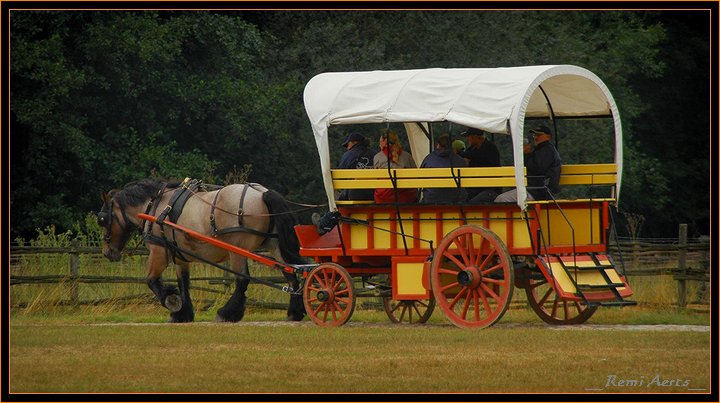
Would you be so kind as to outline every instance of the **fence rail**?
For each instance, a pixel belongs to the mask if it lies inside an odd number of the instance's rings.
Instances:
[[[609,245],[608,251],[620,269],[630,276],[671,275],[678,283],[678,307],[685,307],[687,298],[687,281],[695,281],[708,282],[710,277],[709,251],[710,247],[709,240],[687,240],[685,228],[681,225],[678,238],[657,240],[649,239],[620,239],[619,243]],[[111,276],[98,276],[80,275],[80,255],[88,255],[94,258],[103,259],[101,247],[48,247],[20,246],[14,245],[10,251],[10,285],[33,284],[49,284],[68,283],[70,292],[70,303],[78,303],[78,285],[82,283],[91,284],[145,283],[145,277]],[[13,268],[20,265],[24,256],[45,254],[56,255],[70,254],[69,274],[65,275],[13,275]],[[193,277],[195,281],[207,281],[207,284],[229,286],[235,281],[224,272],[223,276],[213,277]],[[126,254],[132,256],[146,256],[149,252],[143,248],[129,248]],[[282,304],[268,303],[253,301],[254,305],[278,309]],[[287,281],[282,277],[259,277],[259,279],[279,283]],[[217,289],[193,286],[192,288],[217,293],[225,292]],[[169,278],[168,282],[175,281]]]

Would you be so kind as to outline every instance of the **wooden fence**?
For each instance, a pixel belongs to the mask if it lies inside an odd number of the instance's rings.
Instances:
[[[709,240],[701,239],[687,240],[687,225],[681,225],[678,239],[635,239],[621,238],[618,243],[611,243],[609,251],[620,271],[624,271],[629,276],[645,276],[672,275],[678,286],[677,306],[683,308],[687,306],[687,281],[702,281],[701,287],[706,288],[710,278],[709,269],[710,248]],[[53,284],[64,283],[68,285],[70,305],[78,303],[78,285],[82,283],[100,283],[107,284],[129,283],[145,284],[145,277],[109,276],[99,276],[81,275],[80,270],[80,256],[84,254],[102,258],[100,247],[81,247],[77,246],[67,248],[52,248],[11,246],[10,261],[10,285],[33,284]],[[67,274],[47,275],[15,275],[13,268],[20,263],[24,255],[69,254],[70,260]],[[212,277],[192,277],[193,281],[207,281],[208,284],[229,287],[234,281],[226,272],[222,276]],[[249,301],[252,305],[269,308],[286,309],[284,304]],[[281,276],[275,277],[261,277],[261,279],[283,284],[286,280]],[[193,286],[193,288],[222,294],[222,290]],[[142,247],[130,253],[134,255],[147,255],[147,251]]]

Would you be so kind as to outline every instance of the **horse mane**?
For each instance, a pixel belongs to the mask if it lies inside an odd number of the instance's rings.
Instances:
[[[148,178],[126,184],[122,189],[111,193],[114,199],[123,206],[136,206],[144,202],[149,198],[154,198],[163,187],[170,188],[177,187],[179,183],[169,183],[166,180],[154,178]]]

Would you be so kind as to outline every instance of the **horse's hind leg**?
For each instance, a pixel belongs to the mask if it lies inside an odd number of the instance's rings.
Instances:
[[[287,313],[287,321],[301,321],[306,313],[303,301],[303,297],[299,290],[300,286],[297,275],[285,272],[283,273],[293,291],[290,295],[290,300]]]
[[[250,280],[246,277],[235,275],[235,289],[231,297],[223,307],[219,309],[215,320],[219,322],[238,322],[244,317],[246,306],[246,293]],[[231,266],[236,273],[241,273],[248,276],[249,274],[247,258],[236,255],[231,255],[230,260]]]
[[[178,323],[191,322],[194,320],[194,310],[189,290],[190,286],[189,270],[189,266],[186,262],[181,264],[177,264],[176,272],[177,276],[181,303],[181,308],[177,311],[171,312],[170,317],[170,322]]]

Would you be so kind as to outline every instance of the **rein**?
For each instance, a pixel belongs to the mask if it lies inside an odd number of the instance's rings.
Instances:
[[[278,216],[297,213],[298,212],[302,212],[317,208],[325,207],[328,204],[305,204],[286,200],[288,203],[299,206],[306,207],[302,209],[293,210],[281,213],[267,214],[246,214],[242,211],[237,213],[231,212],[216,206],[212,203],[200,198],[199,200],[204,203],[212,207],[217,210],[224,212],[224,213],[240,217],[244,216],[249,217],[269,217]],[[241,183],[249,186],[247,187],[251,187],[258,184],[252,183]],[[194,195],[198,194],[196,191],[191,190],[189,191]],[[224,186],[217,190],[219,195],[219,190],[223,190]]]

